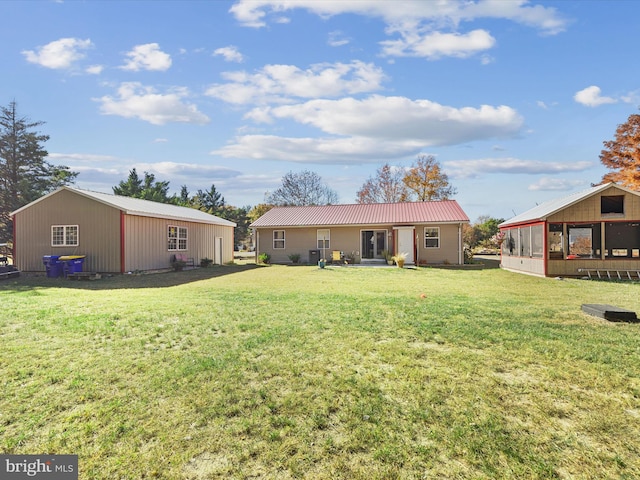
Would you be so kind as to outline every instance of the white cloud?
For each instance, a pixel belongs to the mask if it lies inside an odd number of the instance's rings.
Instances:
[[[171,67],[172,61],[170,55],[160,50],[159,44],[155,43],[136,45],[131,51],[126,53],[128,59],[125,64],[120,68],[124,70],[137,71],[141,70],[160,71],[166,71]]]
[[[105,68],[101,65],[94,65],[87,67],[85,70],[86,73],[94,75],[99,75],[104,69]]]
[[[578,92],[573,97],[576,102],[582,104],[586,106],[593,107],[599,106],[605,104],[617,103],[617,100],[611,97],[601,96],[601,89],[596,86],[590,86]]]
[[[127,118],[139,118],[155,125],[162,125],[172,122],[203,124],[209,123],[209,118],[198,110],[196,105],[184,102],[184,98],[189,95],[185,88],[177,88],[167,93],[157,93],[153,88],[144,86],[136,82],[121,83],[115,97],[109,96],[104,96],[96,100],[101,103],[100,110],[102,114],[121,116]]]
[[[567,191],[572,190],[577,187],[588,186],[588,182],[583,180],[567,179],[544,177],[537,181],[536,183],[529,185],[528,190],[533,191]]]
[[[333,31],[329,32],[327,44],[331,46],[336,47],[343,46],[349,44],[350,40],[340,31]]]
[[[39,47],[35,50],[26,50],[21,52],[25,57],[27,61],[47,68],[56,69],[67,69],[73,66],[74,63],[86,57],[84,52],[93,46],[90,39],[85,40],[74,38],[63,38]]]
[[[528,0],[492,0],[404,1],[400,2],[386,1],[367,2],[359,0],[324,1],[312,0],[238,0],[229,10],[242,25],[255,28],[265,27],[269,21],[274,22],[285,12],[297,9],[303,9],[324,18],[342,14],[353,14],[382,19],[386,24],[386,33],[397,38],[381,42],[384,56],[401,56],[424,57],[433,60],[449,56],[465,58],[492,48],[496,42],[489,32],[479,29],[468,32],[460,31],[462,22],[472,22],[478,19],[496,19],[510,21],[538,29],[543,35],[553,35],[564,31],[569,21],[558,14],[556,8],[533,4]],[[485,54],[481,59],[482,64],[492,63],[493,59]],[[341,40],[330,39],[329,44],[334,46],[343,44]]]
[[[449,161],[443,163],[444,168],[452,177],[463,178],[472,178],[484,174],[555,174],[569,172],[579,172],[587,170],[593,167],[593,163],[588,161],[570,162],[548,162],[525,160],[514,158],[489,158],[485,159]]]
[[[389,142],[363,137],[337,138],[296,138],[265,135],[247,135],[236,138],[234,143],[217,150],[212,151],[211,154],[229,158],[241,158],[259,160],[276,160],[302,163],[325,164],[354,164],[379,163],[388,159],[417,154],[420,150],[421,145],[408,141],[399,141]]]
[[[279,16],[286,11],[296,9],[305,9],[321,17],[327,17],[346,13],[363,15],[382,19],[389,25],[397,26],[401,24],[418,23],[428,21],[440,24],[458,25],[462,21],[472,21],[478,18],[493,18],[510,20],[536,28],[547,34],[559,33],[565,29],[567,21],[558,14],[555,8],[538,5],[531,5],[528,0],[505,1],[501,0],[482,0],[471,2],[466,0],[397,2],[391,1],[364,2],[359,0],[324,1],[312,0],[238,0],[229,10],[243,26],[259,28],[266,26],[269,13]]]
[[[270,122],[279,119],[287,119],[318,128],[328,136],[317,138],[296,138],[271,135],[242,135],[237,137],[234,142],[211,153],[225,157],[280,160],[307,163],[332,164],[353,164],[374,163],[416,155],[426,147],[436,145],[453,145],[475,140],[516,135],[524,122],[514,109],[504,106],[494,107],[488,106],[459,108],[447,107],[425,100],[414,101],[403,97],[372,96],[363,100],[348,98],[337,100],[313,100],[302,104],[255,109],[247,115],[251,118]]]
[[[381,84],[386,78],[382,70],[371,63],[355,61],[349,63],[317,64],[303,70],[293,65],[267,65],[253,75],[243,71],[225,72],[223,76],[229,83],[213,85],[207,89],[206,94],[230,103],[239,104],[276,102],[281,103],[292,97],[303,98],[334,97],[346,94],[352,94],[375,91],[381,89]]]
[[[445,57],[452,57],[465,58],[482,51],[492,48],[497,42],[487,31],[478,29],[465,34],[432,32],[423,36],[415,31],[407,31],[401,32],[402,39],[379,42],[383,47],[383,54],[387,56],[402,56],[423,57],[433,60]]]
[[[469,107],[457,108],[446,106],[427,100],[412,100],[405,97],[387,97],[374,95],[364,99],[345,98],[338,100],[312,100],[302,104],[257,109],[247,114],[253,118],[258,115],[265,119],[292,119],[302,124],[312,125],[329,134],[345,136],[362,137],[392,141],[410,141],[419,143],[423,146],[452,145],[470,141],[491,138],[502,138],[514,136],[522,127],[523,119],[515,110],[507,106],[494,106],[483,105],[478,108]]]
[[[112,163],[118,161],[118,157],[106,155],[76,153],[69,154],[61,153],[49,153],[47,157],[50,160],[56,163],[74,162],[93,163]]]
[[[165,178],[182,179],[194,178],[197,179],[208,178],[206,179],[234,178],[242,174],[241,172],[228,168],[215,165],[207,165],[183,163],[171,162],[158,162],[156,163],[140,163],[136,165],[137,171],[145,171],[156,174],[159,177]]]
[[[224,47],[216,49],[213,54],[215,56],[221,56],[228,62],[234,62],[241,63],[245,60],[243,56],[236,47],[231,45],[231,46]]]

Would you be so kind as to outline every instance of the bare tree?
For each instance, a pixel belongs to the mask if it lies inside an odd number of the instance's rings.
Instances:
[[[266,203],[278,206],[294,206],[327,205],[338,203],[338,197],[337,193],[325,184],[317,173],[306,170],[298,173],[291,171],[282,178],[282,185],[271,194],[267,193],[265,198]]]
[[[393,167],[386,163],[376,171],[376,175],[368,179],[363,185],[356,195],[356,201],[361,204],[380,203],[395,203],[408,201],[408,192],[406,187],[403,182],[404,170],[400,168]]]

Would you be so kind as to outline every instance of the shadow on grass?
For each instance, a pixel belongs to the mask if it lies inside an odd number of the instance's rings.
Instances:
[[[499,255],[474,255],[474,262],[480,263],[484,265],[484,268],[500,268],[501,259]]]
[[[131,274],[107,274],[96,280],[71,280],[64,278],[49,278],[45,276],[24,274],[20,277],[0,282],[0,291],[26,291],[47,288],[61,288],[89,290],[107,290],[156,288],[171,287],[213,278],[240,273],[264,267],[254,264],[244,265],[225,265],[202,268],[189,269],[178,272],[170,271],[155,273]]]

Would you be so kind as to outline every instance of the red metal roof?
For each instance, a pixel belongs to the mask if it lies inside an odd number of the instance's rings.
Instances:
[[[277,207],[270,210],[250,225],[252,227],[291,227],[314,226],[367,225],[397,225],[423,223],[436,223],[469,222],[469,218],[455,200],[425,202],[381,204],[349,204],[318,206]]]

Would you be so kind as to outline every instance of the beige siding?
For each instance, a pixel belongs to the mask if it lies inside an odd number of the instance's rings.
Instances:
[[[196,265],[205,257],[213,260],[217,263],[227,263],[233,261],[233,228],[229,227],[140,216],[125,215],[125,271],[162,269],[170,266],[171,257],[176,253],[183,253],[189,258],[193,258]],[[187,251],[168,251],[168,229],[169,225],[187,228]],[[223,254],[221,260],[215,250],[215,237],[223,237]]]
[[[610,222],[635,222],[640,221],[640,197],[629,193],[614,186],[601,193],[585,199],[548,217],[548,223],[563,223],[568,224],[591,223],[602,223],[600,255],[604,255],[605,247],[605,223]],[[540,259],[503,255],[501,261],[502,266],[509,269],[539,275],[546,275],[550,277],[563,276],[583,276],[579,269],[628,270],[635,271],[640,270],[640,259],[628,258],[594,258],[548,259],[546,273],[544,269],[544,262]],[[624,214],[601,214],[601,196],[624,196]],[[545,245],[545,257],[548,257],[548,245]]]
[[[260,228],[257,232],[258,237],[257,252],[270,254],[272,263],[289,263],[288,254],[297,253],[301,255],[300,263],[309,263],[309,250],[318,250],[317,243],[317,230],[327,227],[291,227],[287,228]],[[448,263],[455,264],[459,263],[460,242],[458,232],[459,224],[445,224],[441,225],[432,225],[440,227],[440,247],[424,249],[424,225],[416,225],[415,230],[417,236],[418,258],[422,263],[435,264]],[[330,227],[330,247],[324,251],[325,258],[330,259],[332,250],[338,250],[347,254],[355,251],[359,257],[361,248],[361,231],[366,230],[384,230],[388,231],[387,242],[387,248],[394,253],[395,232],[390,225],[373,225],[368,226]],[[273,249],[273,230],[285,230],[285,249]]]
[[[549,217],[548,221],[552,223],[561,222],[571,223],[616,220],[636,220],[640,219],[640,197],[629,193],[614,187],[613,187],[600,194],[595,195],[563,210]],[[602,196],[615,196],[618,195],[624,195],[624,215],[603,215],[600,213]]]
[[[549,217],[549,223],[607,222],[612,221],[640,221],[640,197],[613,187],[604,192],[584,200],[568,208]],[[640,270],[640,259],[627,258],[619,259],[608,258],[604,259],[580,259],[548,260],[547,276],[584,276],[578,269],[590,269],[629,270],[633,271]],[[624,196],[624,214],[615,214],[601,215],[601,197],[619,195]]]
[[[16,242],[15,252],[16,256],[15,263],[22,271],[46,271],[41,258],[45,255],[86,255],[84,269],[93,271],[116,272],[120,270],[119,242],[120,234],[120,215],[119,211],[103,204],[89,200],[71,192],[63,190],[20,212],[15,216]],[[79,245],[75,247],[51,247],[51,225],[79,225]]]
[[[266,253],[270,255],[272,263],[286,263],[290,262],[288,255],[290,254],[297,253],[301,255],[300,263],[309,263],[309,250],[318,250],[317,239],[317,228],[306,227],[308,228],[259,229],[258,233],[259,237],[258,253]],[[359,255],[360,245],[360,233],[361,229],[357,227],[335,227],[330,229],[330,243],[329,248],[324,251],[325,257],[330,258],[332,250],[339,250],[346,253],[355,252]],[[273,249],[273,230],[285,230],[285,249]],[[379,227],[379,229],[384,229],[384,227]],[[322,256],[322,250],[319,255]]]
[[[170,267],[170,258],[173,253],[168,251],[167,225],[187,226],[188,232],[188,249],[185,253],[197,263],[203,258],[211,258],[217,263],[227,263],[233,261],[233,227],[128,215],[121,216],[121,210],[67,190],[61,190],[19,212],[15,217],[15,264],[23,271],[45,272],[45,267],[41,259],[45,255],[86,255],[84,270],[89,271],[118,273],[122,270],[121,245],[121,221],[124,220],[124,271],[163,269]],[[78,225],[79,243],[77,247],[51,247],[51,225]],[[223,248],[222,256],[214,251],[216,237],[222,238]]]
[[[633,272],[640,271],[640,261],[636,259],[625,259],[615,260],[609,259],[605,260],[591,259],[571,259],[567,260],[549,260],[547,275],[552,277],[559,276],[584,276],[587,274],[579,272],[579,269],[624,270],[628,270]]]
[[[501,261],[502,267],[506,269],[539,276],[544,276],[544,261],[542,258],[507,256],[502,256]]]
[[[461,245],[461,226],[458,224],[443,224],[441,225],[420,225],[416,226],[416,231],[418,250],[418,262],[421,264],[458,264],[464,261],[460,253]],[[432,227],[440,227],[440,244],[438,248],[425,248],[424,230],[425,226]]]

